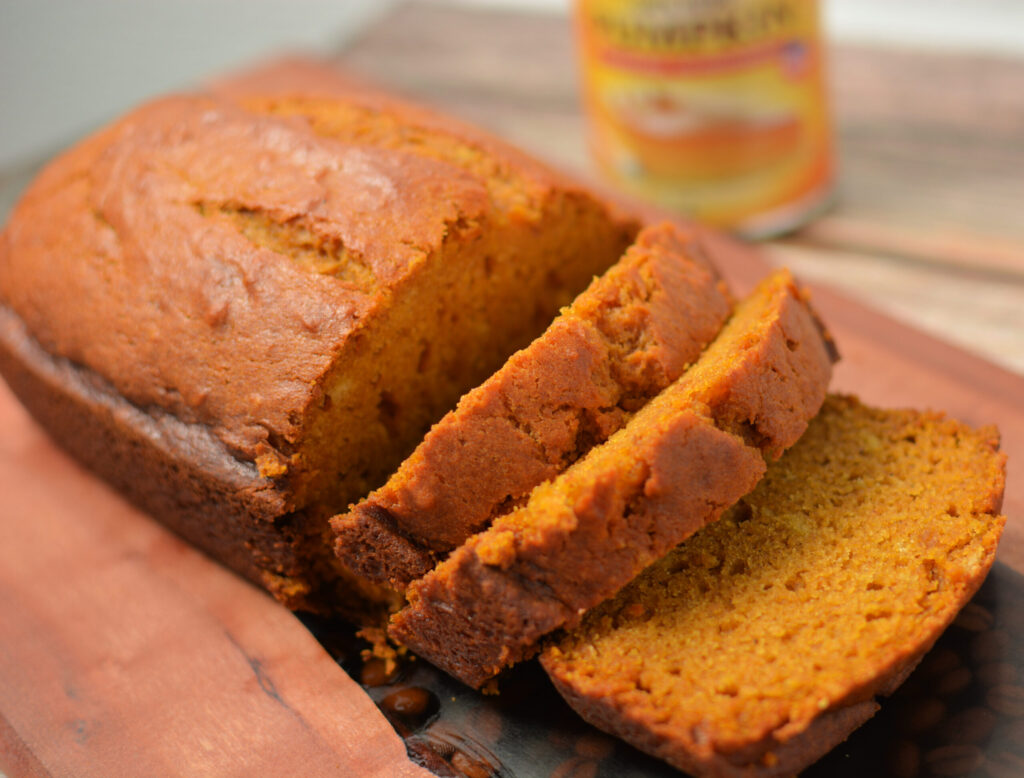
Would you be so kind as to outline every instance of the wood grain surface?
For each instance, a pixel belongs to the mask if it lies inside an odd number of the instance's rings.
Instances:
[[[14,775],[281,775],[424,776],[407,759],[401,742],[367,696],[351,681],[295,617],[131,508],[52,446],[3,387],[0,394],[0,770]],[[1024,379],[980,357],[981,353],[1023,372],[1024,225],[1015,211],[1024,200],[1024,150],[1021,146],[1023,65],[980,60],[960,64],[998,88],[976,94],[970,77],[944,58],[850,49],[835,54],[835,77],[843,167],[840,205],[828,216],[789,239],[758,250],[715,236],[721,266],[739,290],[751,286],[772,262],[788,262],[808,279],[847,288],[915,322],[934,317],[934,332],[964,332],[972,353],[936,339],[816,283],[814,299],[843,351],[834,386],[877,404],[939,407],[973,424],[998,423],[1010,461],[1005,510],[1010,519],[998,559],[1024,572],[1024,403]],[[485,125],[565,167],[587,170],[565,20],[409,6],[337,59],[386,85]],[[986,127],[978,117],[997,108]]]

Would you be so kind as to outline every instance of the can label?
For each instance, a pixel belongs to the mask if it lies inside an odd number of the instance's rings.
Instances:
[[[830,123],[824,95],[824,71],[818,7],[815,0],[577,0],[576,11],[585,105],[590,120],[592,149],[600,165],[618,182],[637,195],[690,214],[707,223],[747,232],[768,232],[784,227],[817,206],[830,192],[833,173]]]

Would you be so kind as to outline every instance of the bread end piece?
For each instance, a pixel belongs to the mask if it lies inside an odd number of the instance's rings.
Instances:
[[[714,523],[658,561],[612,599],[587,614],[580,625],[548,644],[540,660],[561,693],[582,716],[596,725],[697,776],[771,776],[791,774],[812,763],[861,724],[877,706],[876,697],[889,695],[899,686],[982,583],[993,562],[1005,519],[998,512],[1005,481],[1005,461],[993,428],[974,430],[938,414],[872,409],[849,397],[832,396],[801,440],[770,468],[756,489]]]

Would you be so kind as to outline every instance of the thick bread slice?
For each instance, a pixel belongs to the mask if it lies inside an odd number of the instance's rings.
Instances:
[[[983,581],[991,565],[1005,519],[999,514],[1004,483],[1005,456],[998,452],[998,435],[992,427],[975,431],[937,414],[871,409],[850,398],[832,396],[798,444],[771,466],[759,486],[722,518],[658,561],[615,597],[587,614],[581,625],[546,647],[541,660],[559,691],[587,721],[696,776],[765,777],[795,774],[838,744],[877,709],[876,696],[893,692]]]
[[[694,366],[634,416],[626,426],[555,479],[536,487],[525,506],[496,520],[489,529],[471,538],[433,571],[408,587],[409,605],[392,618],[390,635],[468,684],[477,687],[505,667],[529,655],[540,638],[555,629],[576,623],[584,611],[617,592],[647,565],[708,522],[753,488],[765,470],[764,453],[777,456],[797,439],[823,402],[833,363],[827,338],[786,270],[776,272],[739,306],[727,326]]]
[[[497,373],[462,398],[457,408],[444,417],[383,487],[331,523],[338,539],[334,550],[345,564],[368,579],[401,588],[430,571],[439,559],[521,501],[537,484],[554,477],[625,424],[629,416],[677,378],[716,335],[731,312],[730,295],[692,237],[668,223],[645,229],[619,262],[589,286],[534,343],[513,355]]]

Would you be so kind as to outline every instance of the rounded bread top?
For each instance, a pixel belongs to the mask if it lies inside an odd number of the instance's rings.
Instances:
[[[20,316],[36,339],[52,353],[94,370],[137,407],[162,407],[186,421],[206,424],[236,455],[253,459],[270,448],[287,451],[299,436],[306,410],[322,399],[321,381],[342,347],[453,233],[474,229],[491,208],[488,190],[476,176],[449,163],[390,148],[346,143],[317,133],[304,117],[257,115],[226,99],[208,96],[174,96],[147,104],[50,163],[21,199],[0,239],[0,300]]]
[[[550,188],[582,192],[578,181],[543,163],[494,134],[429,107],[396,95],[360,77],[339,69],[330,62],[295,56],[287,56],[221,79],[207,85],[211,92],[230,99],[256,112],[303,111],[316,112],[320,106],[335,104],[355,113],[359,136],[366,137],[374,133],[373,124],[396,123],[402,127],[405,138],[417,144],[425,134],[445,138],[460,147],[458,152],[447,156],[447,161],[490,177],[490,183],[499,183],[494,179],[510,179],[518,190],[516,200],[535,200],[545,197]],[[614,215],[628,221],[634,219],[634,214],[623,212]],[[614,209],[614,203],[603,204]],[[359,121],[368,116],[369,122]]]

